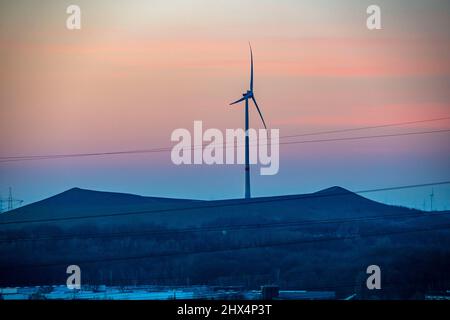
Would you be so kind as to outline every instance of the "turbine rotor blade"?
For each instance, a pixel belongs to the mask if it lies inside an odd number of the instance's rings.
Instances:
[[[261,112],[256,101],[255,97],[253,96],[252,95],[252,99],[255,105],[260,116],[262,121],[265,128],[266,130],[267,128],[267,127]]]
[[[253,68],[253,55],[251,45],[249,41],[250,52],[251,56],[251,67],[250,84],[250,91],[253,91],[253,73],[254,75]]]
[[[247,98],[245,97],[241,98],[240,99],[235,101],[229,104],[232,105],[233,105],[243,101]]]

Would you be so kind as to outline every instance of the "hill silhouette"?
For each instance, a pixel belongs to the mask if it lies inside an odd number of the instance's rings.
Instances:
[[[333,288],[339,283],[355,284],[337,290],[341,295],[350,294],[358,290],[370,297],[373,293],[364,291],[367,265],[377,264],[387,273],[392,281],[400,281],[404,285],[383,291],[384,298],[410,298],[423,293],[431,286],[450,284],[448,272],[450,268],[450,231],[432,228],[446,223],[450,225],[450,213],[429,213],[375,202],[343,188],[337,186],[308,194],[210,201],[148,197],[119,193],[93,191],[74,188],[49,198],[0,215],[0,285],[30,285],[65,284],[65,266],[73,264],[81,265],[84,283],[121,285],[140,284],[184,285],[189,284],[240,285],[254,289],[265,283],[276,283],[285,288]],[[418,229],[429,228],[430,232],[413,232]]]
[[[290,195],[253,198],[249,200],[243,199],[238,199],[207,201],[184,199],[139,196],[131,194],[96,191],[74,188],[48,198],[16,209],[5,213],[0,216],[0,222],[8,222],[47,219],[68,219],[87,216],[97,216],[101,218],[104,214],[111,223],[126,223],[129,219],[128,215],[123,222],[120,214],[138,212],[133,218],[137,221],[146,221],[166,223],[179,225],[196,225],[216,219],[222,220],[245,219],[281,220],[293,218],[315,219],[320,218],[349,218],[363,214],[367,216],[371,214],[382,215],[405,213],[414,211],[410,209],[386,205],[367,199],[341,187],[332,187],[310,194]],[[85,221],[73,219],[73,223]]]

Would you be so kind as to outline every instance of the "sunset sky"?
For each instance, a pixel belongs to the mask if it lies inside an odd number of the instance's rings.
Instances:
[[[268,126],[279,129],[282,136],[296,134],[446,117],[450,117],[450,2],[446,0],[309,0],[257,0],[138,0],[0,1],[0,157],[28,155],[103,152],[174,146],[170,139],[171,132],[178,128],[193,129],[193,120],[202,120],[205,128],[241,128],[244,123],[243,105],[227,106],[248,88],[249,74],[248,40],[252,44],[255,62],[255,93]],[[337,185],[353,190],[360,190],[450,180],[450,133],[435,134],[351,141],[285,145],[280,148],[280,172],[274,176],[260,176],[255,165],[252,175],[252,196],[306,193]],[[15,196],[30,203],[74,187],[160,196],[205,199],[237,198],[243,195],[244,178],[242,166],[174,166],[169,152],[14,162],[0,162],[0,197],[5,198],[11,185]],[[431,187],[364,195],[382,202],[428,209]],[[401,127],[295,138],[286,141],[450,129],[450,119]],[[366,27],[366,7],[377,3],[382,9],[382,30],[369,31]],[[80,5],[82,15],[82,30],[66,30],[66,8],[72,4]],[[434,188],[436,209],[450,209],[450,186]],[[262,127],[256,111],[252,107],[250,125],[256,128]]]

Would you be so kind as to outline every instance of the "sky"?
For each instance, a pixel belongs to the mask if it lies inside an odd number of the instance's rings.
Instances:
[[[243,105],[227,106],[248,88],[249,68],[248,41],[252,44],[255,62],[255,93],[269,128],[278,128],[281,136],[437,118],[450,117],[450,2],[443,0],[418,1],[414,0],[318,0],[310,1],[190,0],[136,0],[0,1],[0,157],[30,155],[102,152],[174,146],[170,139],[171,133],[178,128],[192,129],[194,120],[202,120],[205,128],[241,128],[245,122]],[[280,145],[280,170],[276,176],[259,176],[257,166],[252,167],[252,195],[256,196],[307,193],[337,185],[354,191],[450,180],[450,146],[448,133],[348,141]],[[244,182],[243,166],[175,166],[168,152],[157,153],[12,162],[0,162],[0,197],[5,198],[11,186],[14,196],[28,204],[74,187],[157,196],[204,199],[242,198]],[[377,201],[429,210],[432,187],[364,194]],[[295,139],[300,140],[450,129],[450,119],[405,126]],[[381,7],[382,30],[368,30],[366,9],[372,3]],[[450,186],[435,186],[434,209],[450,209]],[[81,7],[81,30],[68,30],[66,9],[71,3]],[[257,113],[250,108],[250,126],[261,129]]]

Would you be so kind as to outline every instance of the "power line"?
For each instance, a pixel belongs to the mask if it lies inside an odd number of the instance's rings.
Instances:
[[[177,208],[157,209],[151,210],[133,211],[114,213],[95,215],[76,216],[40,219],[28,220],[6,221],[0,222],[0,225],[6,225],[32,223],[64,221],[97,218],[105,218],[134,215],[138,215],[156,213],[161,213],[196,210],[238,206],[266,203],[288,201],[316,198],[323,198],[328,197],[343,196],[351,194],[360,194],[376,192],[398,190],[432,186],[445,185],[450,184],[450,180],[444,181],[428,183],[409,185],[390,187],[364,190],[353,192],[337,192],[329,194],[327,193],[318,193],[302,195],[278,196],[267,198],[254,198],[247,200],[242,199],[224,200],[218,200],[218,202],[226,202],[228,203],[210,204],[199,206],[192,206]]]
[[[295,240],[270,242],[263,244],[252,244],[244,246],[238,246],[230,248],[221,248],[172,252],[136,256],[116,257],[111,257],[99,259],[92,259],[81,261],[77,261],[78,266],[79,265],[108,262],[138,260],[143,260],[157,258],[191,255],[225,252],[264,248],[282,247],[295,245],[330,242],[337,241],[384,236],[391,235],[397,235],[421,232],[426,232],[450,229],[450,224],[442,224],[427,228],[419,228],[417,229],[377,232],[338,237],[337,236],[311,239],[301,239]],[[66,266],[68,262],[53,262],[55,263],[35,264],[28,264],[16,265],[0,266],[0,270],[5,269],[42,268],[62,266]]]
[[[139,237],[149,235],[167,235],[191,233],[206,232],[221,232],[225,231],[273,228],[279,228],[310,225],[325,224],[334,224],[354,222],[361,222],[378,220],[397,219],[428,218],[434,218],[438,216],[449,216],[450,212],[442,212],[429,215],[421,213],[391,214],[387,213],[380,215],[365,217],[366,216],[344,219],[329,219],[289,221],[274,223],[273,222],[267,223],[250,224],[222,225],[173,229],[166,230],[158,229],[154,229],[139,231],[113,232],[111,233],[99,233],[77,234],[78,233],[59,235],[40,235],[39,237],[7,238],[1,238],[0,242],[9,242],[46,241],[51,241],[73,239],[77,238],[88,239],[120,238],[125,236],[132,237]]]
[[[331,142],[344,141],[361,140],[365,139],[384,138],[404,136],[420,135],[429,134],[442,133],[446,133],[450,132],[450,129],[444,129],[442,130],[425,131],[419,132],[411,132],[392,134],[377,135],[363,136],[354,137],[334,138],[327,139],[309,140],[286,142],[279,143],[279,145],[301,144],[306,143],[314,143]]]
[[[170,152],[173,147],[162,147],[158,148],[129,150],[101,152],[82,153],[62,154],[31,155],[0,157],[0,163],[4,163],[21,161],[42,160],[80,157],[103,156],[117,155],[138,154],[151,153]],[[450,119],[450,117],[445,117],[443,118],[437,118],[433,119],[394,123],[381,125],[346,129],[308,133],[281,136],[280,139],[287,138],[318,135],[339,133],[365,130],[369,129],[390,127],[413,124],[440,121]],[[281,142],[278,145],[291,144],[314,143],[365,139],[391,137],[399,136],[418,135],[440,133],[450,132],[450,128],[445,130],[439,130],[416,132],[412,132],[382,135],[377,135],[357,137],[349,137],[330,139],[325,139],[301,141]],[[192,145],[191,150],[198,148],[202,148],[212,144]],[[240,147],[239,145],[226,146],[224,147]],[[221,146],[224,144],[217,144],[214,146]]]
[[[380,125],[368,126],[355,128],[341,129],[325,131],[320,131],[309,133],[298,134],[286,135],[279,138],[289,138],[307,136],[317,135],[332,134],[349,132],[356,131],[366,130],[400,126],[423,123],[434,122],[438,121],[449,120],[450,117],[444,117],[440,118],[436,118],[432,119],[420,120],[405,122],[400,122]]]
[[[172,148],[158,148],[154,149],[147,149],[137,150],[119,151],[88,153],[82,153],[51,155],[44,155],[9,157],[0,158],[0,163],[4,163],[22,161],[38,160],[59,159],[78,157],[105,156],[116,155],[136,154],[153,153],[168,152],[172,151]],[[446,133],[450,132],[450,129],[445,129],[439,130],[413,132],[399,133],[394,134],[374,135],[354,137],[332,138],[328,139],[306,140],[283,142],[279,142],[278,145],[304,144],[307,143],[319,143],[328,142],[347,141],[369,139],[383,138],[404,136],[419,135],[442,133]],[[200,146],[193,146],[189,149],[193,150],[207,146],[211,144],[204,144]],[[237,148],[242,147],[242,145],[225,145],[224,148]],[[223,144],[217,144],[214,146],[223,146]],[[256,146],[254,144],[250,146]]]

